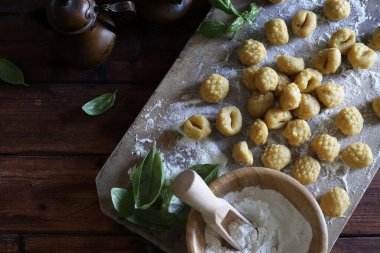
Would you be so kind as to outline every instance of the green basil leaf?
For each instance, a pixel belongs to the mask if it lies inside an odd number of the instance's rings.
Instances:
[[[262,9],[255,4],[256,3],[251,3],[250,6],[250,10],[243,13],[242,12],[242,16],[251,26],[253,23],[253,22],[258,16],[261,10]]]
[[[152,148],[148,154],[139,166],[133,179],[133,192],[135,204],[135,209],[146,209],[150,207],[156,200],[160,195],[161,191],[164,181],[164,174],[163,167],[160,155],[156,151],[156,143],[154,143]]]
[[[189,169],[191,169],[198,173],[201,177],[206,183],[207,184],[209,184],[218,177],[220,166],[219,164],[196,164]]]
[[[128,213],[128,211],[131,212],[130,208],[131,204],[131,199],[132,201],[132,206],[133,204],[133,197],[132,199],[128,196],[130,192],[129,193],[126,189],[120,188],[112,188],[111,191],[111,196],[114,207],[117,211],[118,211],[119,215],[126,217]]]
[[[202,35],[210,38],[214,38],[219,36],[225,33],[228,27],[224,22],[218,21],[207,21],[203,22],[199,29],[199,31]]]
[[[231,1],[229,0],[209,0],[209,1],[212,6],[221,10],[228,14],[233,15],[237,17],[240,16],[240,12],[233,6]]]
[[[107,93],[99,96],[88,102],[82,106],[82,110],[87,114],[91,116],[94,116],[99,115],[105,112],[113,106],[115,102],[117,90],[115,92],[111,93]]]
[[[4,58],[0,58],[0,80],[1,80],[7,83],[15,85],[21,85],[28,86],[25,82],[23,72],[12,62]]]
[[[244,22],[244,18],[243,17],[239,17],[235,19],[229,26],[227,30],[228,33],[233,33],[239,30],[243,26]]]
[[[169,206],[173,197],[173,193],[171,187],[167,185],[168,186],[163,187],[162,192],[161,190],[161,194],[162,200],[161,209],[167,211],[168,213],[169,207]]]

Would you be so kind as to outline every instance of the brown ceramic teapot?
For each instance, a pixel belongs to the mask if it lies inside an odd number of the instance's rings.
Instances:
[[[51,0],[47,9],[47,15],[49,23],[56,33],[54,42],[57,53],[69,65],[81,68],[89,68],[97,65],[103,62],[111,52],[114,46],[116,38],[114,22],[107,13],[130,12],[134,12],[134,6],[132,2],[124,1],[109,5],[98,6],[94,0]]]

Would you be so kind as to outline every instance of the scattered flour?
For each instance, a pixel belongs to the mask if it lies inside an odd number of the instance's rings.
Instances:
[[[254,252],[261,253],[270,253],[291,252],[304,253],[308,252],[309,247],[312,237],[312,230],[311,226],[294,206],[284,197],[279,193],[275,191],[262,189],[258,187],[248,187],[239,192],[234,192],[227,194],[224,198],[229,202],[243,215],[253,223],[254,227],[240,222],[231,222],[228,227],[230,236],[244,249],[241,251],[233,251],[222,246],[221,237],[207,226],[205,230],[205,235],[207,247],[206,253],[231,253],[235,252],[248,253]]]

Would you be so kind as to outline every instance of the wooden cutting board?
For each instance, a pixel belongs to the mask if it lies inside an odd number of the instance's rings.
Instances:
[[[256,29],[246,27],[232,38],[207,39],[198,34],[194,34],[157,89],[113,152],[97,177],[96,181],[101,208],[106,215],[150,241],[166,252],[185,252],[184,226],[162,231],[151,230],[117,219],[117,213],[113,207],[110,192],[113,187],[127,188],[130,184],[128,170],[137,164],[155,139],[160,152],[168,163],[174,164],[179,171],[203,160],[198,156],[209,151],[209,158],[218,157],[217,162],[225,163],[225,172],[238,167],[231,161],[230,155],[233,143],[246,139],[246,130],[252,121],[245,108],[249,93],[241,84],[241,74],[245,67],[237,60],[236,49],[244,39],[253,38],[265,43],[268,53],[267,58],[259,65],[275,67],[275,55],[285,54],[304,58],[307,66],[310,66],[312,56],[320,50],[327,47],[327,42],[332,32],[339,28],[347,27],[353,29],[362,42],[367,43],[370,34],[380,22],[380,18],[376,12],[380,7],[376,0],[351,1],[351,14],[348,19],[337,22],[330,22],[323,17],[322,8],[322,0],[288,0],[281,4],[275,5],[262,1],[256,1],[263,8],[256,22]],[[330,250],[377,171],[380,164],[379,154],[380,148],[380,122],[371,111],[369,101],[380,94],[380,61],[369,71],[354,72],[344,58],[342,65],[335,75],[324,76],[323,83],[333,80],[342,85],[346,92],[346,98],[342,105],[332,110],[323,109],[319,115],[308,122],[312,130],[312,138],[321,133],[328,133],[337,137],[344,148],[348,144],[358,140],[369,144],[374,154],[374,162],[372,166],[363,170],[350,170],[339,161],[329,165],[323,165],[319,180],[307,187],[316,198],[335,186],[346,188],[350,196],[351,204],[344,217],[333,219],[326,217],[329,233],[329,248]],[[242,112],[244,123],[242,134],[228,139],[218,134],[214,127],[214,132],[208,140],[195,144],[185,141],[178,128],[186,118],[195,112],[205,114],[213,123],[217,112],[224,105],[237,105]],[[284,46],[272,46],[267,43],[263,35],[263,26],[266,21],[279,17],[284,19],[289,26],[292,16],[298,11],[304,9],[312,10],[318,14],[318,28],[310,38],[304,40],[290,36],[289,44]],[[208,105],[199,100],[199,84],[208,74],[220,73],[229,79],[231,87],[228,97],[220,105]],[[334,126],[334,116],[342,108],[351,105],[357,106],[365,119],[364,131],[356,137],[345,137]],[[211,10],[206,19],[228,20],[228,17],[219,11]],[[307,145],[301,148],[292,149],[293,161],[301,155],[310,154]],[[271,132],[268,143],[286,143],[279,132]],[[262,148],[252,148],[255,159],[254,166],[261,166],[260,159]],[[239,1],[238,7],[248,6],[249,0]],[[168,171],[167,176],[174,176],[178,171]],[[289,173],[289,167],[283,171]],[[186,142],[191,146],[186,149]],[[178,164],[172,161],[178,159]]]

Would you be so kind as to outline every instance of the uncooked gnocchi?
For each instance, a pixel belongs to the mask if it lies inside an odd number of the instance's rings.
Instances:
[[[340,150],[340,145],[336,138],[331,136],[327,134],[321,134],[312,140],[311,144],[311,148],[321,161],[327,163],[331,163],[336,159],[339,154]]]
[[[304,59],[302,58],[293,57],[289,56],[282,55],[276,57],[277,59],[277,67],[279,71],[287,75],[293,75],[297,74],[302,71],[305,67]]]
[[[282,94],[280,98],[280,105],[283,109],[288,110],[292,110],[298,107],[300,103],[301,99],[301,94],[300,90],[297,85],[298,84],[293,83],[289,83],[284,89]]]
[[[268,129],[273,130],[283,128],[292,118],[292,114],[287,110],[285,110],[281,108],[273,108],[271,109],[270,109],[266,112],[264,120],[268,128]]]
[[[262,156],[262,162],[266,167],[277,170],[281,170],[282,169],[290,163],[291,159],[291,153],[289,149],[286,146],[277,144],[272,144],[265,148],[264,152]]]
[[[292,30],[293,34],[299,37],[304,38],[308,37],[311,34],[315,31],[317,24],[317,15],[314,13],[310,11],[306,10],[301,10],[293,17],[292,22]]]
[[[272,68],[268,67],[263,67],[265,68],[261,68],[256,72],[255,77],[255,85],[258,90],[262,93],[266,93],[270,91],[274,91],[275,90],[278,83],[278,76],[276,72]]]
[[[369,44],[370,47],[376,50],[380,50],[380,26],[376,28],[372,36],[371,40]]]
[[[210,103],[218,103],[222,101],[227,95],[229,90],[229,83],[227,79],[220,75],[216,74],[213,74],[209,76],[201,83],[200,91],[200,95],[203,100]]]
[[[356,135],[360,133],[362,131],[363,127],[364,120],[360,112],[356,107],[352,106],[344,108],[337,114],[337,115],[335,119],[336,124],[339,130],[340,129],[341,130],[343,134],[350,136]]]
[[[320,51],[317,54],[313,59],[313,67],[323,74],[328,74],[335,73],[341,63],[341,54],[338,48],[329,48]]]
[[[333,108],[337,106],[343,101],[345,94],[344,90],[343,89],[340,85],[333,82],[329,82],[325,84],[318,88],[317,87],[316,93],[320,102],[321,102],[328,108]]]
[[[252,153],[248,147],[248,145],[246,141],[242,141],[237,143],[233,146],[232,156],[235,162],[242,165],[247,166],[252,165],[253,163],[253,155]]]
[[[233,106],[228,106],[223,108],[222,108],[220,112],[218,114],[216,120],[216,127],[220,132],[221,133],[226,136],[232,136],[240,132],[241,131],[242,123],[242,116],[240,111],[237,107]]]
[[[274,94],[278,99],[280,97],[282,93],[284,88],[287,84],[291,83],[291,80],[285,74],[278,72],[278,83],[276,87],[276,91],[275,89]]]
[[[372,108],[376,115],[376,116],[380,118],[380,97],[378,97],[374,99],[372,103]]]
[[[259,68],[258,66],[252,65],[245,70],[243,74],[243,82],[246,87],[250,90],[257,90],[256,86],[255,85],[255,75]]]
[[[321,199],[320,206],[323,212],[327,215],[333,217],[341,217],[345,213],[347,209],[350,205],[350,202],[349,197],[347,193],[344,189],[337,187],[328,192],[324,194],[324,195]]]
[[[299,146],[303,144],[310,139],[311,133],[311,132],[310,128],[308,124],[305,120],[297,119],[298,120],[293,120],[288,122],[282,134],[291,146],[299,147]]]
[[[264,33],[266,37],[266,38],[271,44],[276,45],[283,45],[289,42],[289,37],[288,30],[286,24],[282,19],[277,18],[266,22],[266,23],[264,27]]]
[[[354,45],[356,41],[356,37],[355,32],[349,29],[345,28],[336,31],[331,37],[329,41],[329,47],[332,48],[336,48],[340,50],[341,54],[345,55],[346,54],[347,54],[350,48]]]
[[[267,111],[275,105],[275,99],[274,94],[270,92],[263,94],[257,91],[253,91],[248,101],[247,109],[250,115],[255,118],[259,118],[264,116]]]
[[[298,160],[294,162],[292,169],[292,176],[296,179],[301,183],[305,185],[314,182],[316,182],[320,172],[321,167],[318,161],[313,158],[309,156],[304,156]]]
[[[187,137],[197,140],[198,140],[202,139],[208,136],[211,132],[211,126],[209,121],[202,115],[197,114],[192,116],[186,120],[183,126],[183,129]]]
[[[250,126],[249,131],[249,137],[254,144],[257,145],[262,145],[266,143],[268,135],[268,129],[264,121],[260,119],[256,119],[254,123]]]
[[[346,18],[350,15],[350,3],[346,0],[326,0],[324,1],[323,10],[326,17],[332,20],[338,20]]]
[[[309,68],[306,68],[306,69],[302,71],[296,76],[295,81],[295,82],[298,86],[301,92],[306,93],[312,92],[313,91],[318,87],[320,86],[322,79],[322,74],[317,71],[317,70]]]
[[[302,94],[301,99],[301,101],[299,105],[296,109],[292,111],[293,115],[299,118],[304,120],[308,120],[314,117],[319,114],[320,110],[320,105],[317,99],[311,95],[309,94]]]
[[[342,157],[344,162],[348,165],[356,169],[361,169],[367,167],[371,165],[373,161],[373,156],[372,152],[370,148],[367,144],[359,142],[357,142],[347,146],[342,152]]]
[[[377,55],[376,52],[362,43],[355,43],[350,49],[347,56],[348,60],[352,66],[355,70],[362,69],[366,69],[371,68],[374,63],[375,63],[377,59]]]
[[[263,60],[266,56],[266,50],[264,46],[261,42],[251,39],[244,41],[238,50],[238,55],[241,62],[246,65],[253,65],[257,64]]]

